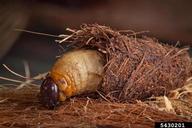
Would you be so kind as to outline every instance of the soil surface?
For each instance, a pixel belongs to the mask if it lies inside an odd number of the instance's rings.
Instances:
[[[192,121],[191,119],[162,111],[152,108],[148,105],[142,102],[139,102],[135,104],[121,103],[114,103],[108,102],[100,98],[96,99],[91,98],[87,97],[74,97],[68,100],[54,110],[49,110],[41,106],[38,100],[38,89],[37,89],[27,87],[20,90],[11,89],[7,90],[1,90],[0,95],[0,127],[3,128],[13,127],[14,128],[61,128],[66,127],[81,128],[93,128],[121,127],[140,128],[138,127],[146,128],[154,126],[154,122],[163,121]]]

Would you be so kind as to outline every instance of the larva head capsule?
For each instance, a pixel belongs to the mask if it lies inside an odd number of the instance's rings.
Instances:
[[[45,106],[48,107],[50,109],[54,109],[59,103],[59,90],[57,86],[54,81],[53,81],[51,77],[48,76],[43,82],[41,85],[40,90],[40,101],[44,107]]]

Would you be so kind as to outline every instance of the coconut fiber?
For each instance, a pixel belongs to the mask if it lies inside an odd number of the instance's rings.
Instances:
[[[186,80],[191,74],[191,61],[188,52],[187,53],[188,48],[184,48],[182,49],[172,46],[158,42],[158,40],[144,36],[137,37],[138,35],[137,33],[130,31],[115,31],[108,27],[95,24],[91,25],[82,25],[80,30],[76,30],[68,29],[72,34],[66,37],[62,40],[60,40],[60,43],[72,46],[76,48],[89,48],[96,49],[105,55],[106,62],[104,75],[103,77],[103,81],[99,90],[103,93],[104,96],[111,100],[121,102],[131,102],[137,100],[143,100],[152,96],[166,95],[169,91],[183,86]]]

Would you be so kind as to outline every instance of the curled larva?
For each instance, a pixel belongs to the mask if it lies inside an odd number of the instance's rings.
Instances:
[[[43,105],[48,107],[50,108],[54,108],[61,101],[65,101],[66,98],[80,94],[87,92],[95,92],[102,80],[104,61],[103,57],[98,51],[94,50],[75,50],[66,53],[60,58],[59,58],[53,66],[51,70],[49,75],[47,77],[43,82],[40,89],[40,100]]]

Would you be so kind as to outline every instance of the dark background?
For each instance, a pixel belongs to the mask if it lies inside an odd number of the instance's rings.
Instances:
[[[127,29],[136,31],[151,31],[146,35],[153,36],[164,42],[174,45],[179,41],[182,47],[191,45],[192,37],[192,2],[189,0],[182,1],[170,0],[133,0],[135,1],[127,0],[24,0],[26,1],[18,0],[13,1],[1,1],[0,4],[0,64],[5,64],[20,74],[24,74],[24,70],[23,61],[28,61],[32,75],[48,71],[56,59],[56,56],[62,54],[62,49],[54,42],[55,38],[14,31],[17,28],[40,32],[48,33],[56,35],[64,33],[66,28],[78,28],[83,23],[98,23],[98,24],[110,26],[115,29]],[[0,76],[13,77],[2,66],[0,66]]]

